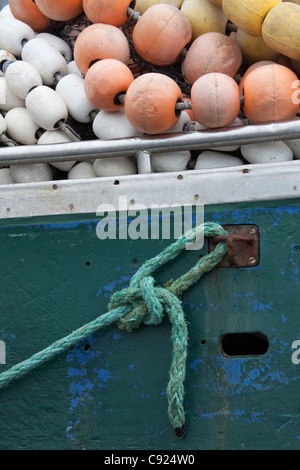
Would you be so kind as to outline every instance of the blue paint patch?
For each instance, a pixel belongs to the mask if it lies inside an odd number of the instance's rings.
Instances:
[[[68,370],[68,375],[69,377],[80,376],[85,376],[87,373],[86,369],[77,369],[74,367],[69,367]]]
[[[272,207],[264,207],[244,209],[238,209],[231,212],[228,211],[216,212],[212,216],[211,212],[209,215],[209,219],[216,223],[223,225],[228,224],[228,218],[239,224],[255,224],[256,216],[261,215],[270,215],[274,218],[273,224],[274,228],[278,226],[284,214],[295,215],[300,212],[300,206],[296,206]],[[204,218],[207,222],[208,218],[207,215],[204,215]],[[256,268],[250,268],[251,270]]]
[[[262,421],[261,419],[261,415],[262,417],[261,413],[257,412],[253,412],[251,415],[251,421],[254,422],[260,422]]]
[[[228,397],[233,397],[247,392],[252,393],[255,391],[263,392],[272,389],[277,389],[294,381],[299,379],[299,377],[289,377],[288,370],[274,369],[278,362],[269,354],[268,356],[259,360],[259,365],[254,357],[244,358],[226,358],[222,355],[218,355],[211,359],[211,363],[207,368],[206,378],[204,385],[207,388]],[[217,369],[220,379],[217,383],[214,377]],[[288,345],[287,343],[284,345],[285,349]],[[209,376],[212,380],[206,380]]]
[[[123,285],[123,288],[128,287],[128,283],[130,282],[131,278],[131,276],[129,275],[125,275],[121,276],[121,279],[115,280],[114,280],[108,284],[99,288],[97,292],[96,291],[96,296],[98,296],[103,293],[103,290],[105,290],[111,293],[114,291],[116,287],[125,283],[125,285]],[[107,294],[106,294],[103,295],[106,297],[108,296]],[[110,293],[109,296],[110,297],[111,294]]]
[[[97,377],[101,379],[106,384],[111,377],[109,371],[106,369],[94,369],[94,373],[95,372]]]
[[[197,371],[197,367],[199,363],[203,362],[203,359],[196,359],[190,364],[190,368],[192,368],[196,373]]]
[[[273,309],[273,302],[267,303],[265,303],[257,299],[247,303],[250,311],[255,312],[261,311],[262,312],[272,311]]]

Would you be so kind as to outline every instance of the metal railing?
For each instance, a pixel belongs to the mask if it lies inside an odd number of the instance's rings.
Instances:
[[[218,130],[214,129],[195,131],[190,131],[173,134],[152,135],[111,140],[93,140],[55,144],[33,145],[23,145],[11,147],[4,146],[0,148],[0,165],[5,165],[30,163],[74,161],[86,161],[108,157],[144,155],[159,152],[170,152],[182,149],[189,150],[201,150],[229,145],[239,145],[270,141],[300,139],[300,120],[289,121],[267,124],[249,125],[223,128]]]

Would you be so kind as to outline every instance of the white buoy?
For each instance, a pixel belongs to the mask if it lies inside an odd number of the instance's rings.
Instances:
[[[296,159],[300,159],[300,139],[296,139],[292,140],[288,140],[283,142],[292,150],[293,154],[293,155]]]
[[[186,170],[188,163],[191,158],[191,152],[186,150],[177,150],[179,151],[153,153],[151,156],[151,163],[152,171],[156,173],[161,172],[167,172],[182,171]]]
[[[37,163],[31,164],[11,165],[11,173],[13,180],[17,183],[28,183],[48,181],[52,181],[53,177],[52,171],[50,165],[46,163]]]
[[[33,119],[26,108],[17,107],[7,112],[5,116],[5,120],[7,125],[7,132],[10,137],[20,144],[27,145],[33,145],[37,143],[37,131],[40,127]]]
[[[106,112],[102,110],[97,114],[94,120],[92,125],[94,134],[100,139],[104,140],[108,140],[113,139],[140,136],[144,134],[132,126],[127,117],[123,109],[120,109],[114,112]]]
[[[5,119],[2,115],[1,113],[0,115],[0,135],[4,134],[5,132],[6,134],[7,128],[7,123]]]
[[[284,142],[280,141],[276,141],[274,142],[266,142],[250,144],[242,145],[241,148],[241,152],[243,156],[250,164],[269,163],[274,163],[293,160],[293,153],[291,149]]]
[[[56,86],[56,91],[63,99],[66,105],[71,116],[77,121],[83,123],[88,123],[92,121],[94,116],[92,115],[98,113],[99,109],[94,106],[88,99],[85,92],[84,87],[84,78],[77,74],[68,74],[61,79]]]
[[[214,147],[208,147],[207,150],[214,150],[226,152],[230,152],[238,150],[240,147],[240,145],[234,144],[230,145],[222,146],[218,146],[218,148]],[[204,126],[203,126],[194,120],[191,124],[193,128],[189,130],[198,131],[203,131],[208,130],[210,129]],[[243,121],[239,118],[237,118],[227,127],[235,127],[244,125]]]
[[[240,147],[240,145],[232,144],[234,145],[231,145],[221,146],[216,149],[217,148],[208,148],[208,150],[215,150],[227,152],[230,152],[238,150]],[[244,125],[243,121],[239,118],[236,118],[232,123],[227,126],[230,127],[235,127]]]
[[[16,19],[12,18],[4,17],[0,17],[0,48],[8,51],[16,57],[20,57],[23,48],[26,43],[30,40],[34,38],[36,34],[30,26]]]
[[[68,179],[79,179],[96,178],[97,175],[95,173],[93,168],[93,164],[89,162],[81,162],[72,167],[68,174]]]
[[[8,111],[16,107],[25,107],[25,100],[20,98],[13,93],[10,89],[8,85],[5,77],[3,76],[4,77],[0,77],[0,110],[4,111]]]
[[[68,111],[64,101],[56,91],[49,87],[44,85],[35,88],[28,94],[25,101],[26,107],[34,120],[41,127],[46,130],[51,130],[58,129],[62,123],[66,121],[68,116]]]
[[[68,70],[68,74],[77,74],[83,77],[83,75],[79,69],[75,61],[76,60],[71,60],[71,61],[67,63]]]
[[[230,167],[244,165],[244,161],[235,156],[222,152],[214,150],[205,150],[198,155],[195,166],[195,170],[207,169],[216,168]]]
[[[0,185],[9,184],[13,184],[14,182],[14,181],[11,174],[11,169],[9,168],[4,168],[0,169]]]
[[[185,127],[191,120],[189,114],[184,111],[182,111],[178,120],[174,126],[165,133],[170,133],[183,132]]]
[[[56,130],[52,131],[45,131],[39,138],[37,142],[38,145],[40,145],[66,143],[72,141],[64,133],[59,130]],[[75,165],[76,161],[74,160],[75,161],[55,162],[51,162],[51,165],[59,170],[67,172]]]
[[[98,177],[107,177],[114,176],[131,175],[137,173],[137,167],[135,161],[130,157],[107,157],[109,158],[99,159],[95,160],[93,167],[95,172]]]
[[[35,37],[25,44],[22,50],[22,60],[30,63],[39,73],[42,78],[44,85],[51,86],[56,85],[59,80],[68,73],[67,63],[64,57],[44,39]]]
[[[37,70],[29,63],[22,60],[16,60],[8,65],[6,70],[5,77],[8,85],[12,92],[20,98],[25,99],[29,92],[35,87],[43,85],[43,82],[41,77]]]
[[[48,44],[55,48],[65,59],[67,63],[71,61],[73,57],[72,49],[71,48],[67,42],[61,38],[50,33],[45,32],[41,32],[36,35],[36,38],[40,38],[45,40],[49,43]]]
[[[4,144],[6,146],[16,146],[17,144],[13,139],[11,136],[7,136],[7,132],[8,128],[6,119],[0,113],[0,142]]]
[[[9,5],[10,4],[6,5],[0,10],[0,17],[4,17],[12,19],[16,19],[15,18],[12,13]]]
[[[3,65],[6,61],[16,60],[16,57],[12,54],[9,52],[5,50],[0,50],[0,77],[5,76],[5,72],[1,70]]]

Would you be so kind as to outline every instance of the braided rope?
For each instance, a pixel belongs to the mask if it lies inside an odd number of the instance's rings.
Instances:
[[[139,327],[143,323],[147,325],[156,325],[162,322],[164,312],[167,314],[172,325],[172,332],[171,337],[173,349],[167,389],[168,407],[168,416],[177,436],[182,438],[185,433],[185,414],[183,406],[188,334],[184,312],[178,297],[201,278],[203,274],[213,269],[222,259],[227,251],[227,244],[223,242],[218,244],[212,252],[199,259],[191,269],[176,280],[171,282],[165,287],[155,287],[155,282],[151,274],[162,265],[176,258],[182,250],[200,234],[209,237],[223,235],[227,233],[220,225],[209,222],[201,225],[189,231],[155,257],[146,261],[132,278],[129,287],[115,293],[111,297],[107,312],[41,351],[6,371],[0,374],[0,388],[6,387],[10,382],[19,378],[38,366],[67,350],[83,339],[115,322],[122,329],[129,331]]]

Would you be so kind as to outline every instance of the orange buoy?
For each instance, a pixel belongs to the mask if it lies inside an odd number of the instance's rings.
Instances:
[[[256,123],[265,123],[285,120],[293,118],[299,110],[299,84],[297,76],[288,68],[275,63],[262,66],[251,71],[245,79],[244,84],[244,113],[251,122]]]
[[[127,11],[129,6],[134,10],[135,4],[135,0],[83,0],[83,9],[88,19],[94,23],[101,23],[110,24],[119,27],[127,23],[128,19]]]
[[[80,15],[83,11],[82,0],[34,0],[34,2],[42,13],[49,18],[53,20],[60,21],[68,21]]]
[[[233,122],[238,116],[240,109],[240,99],[238,86],[234,79],[225,74],[219,73],[208,73],[195,81],[191,89],[192,110],[196,121],[208,128],[218,128],[226,126]]]
[[[276,62],[272,61],[260,61],[253,64],[247,69],[242,78],[239,84],[240,96],[243,96],[244,92],[244,82],[249,73],[259,67],[265,65],[273,64]]]
[[[223,34],[218,32],[209,32],[197,37],[190,47],[184,60],[182,66],[182,72],[188,82],[192,84],[200,77],[205,74],[214,72],[223,73],[233,78],[236,74],[242,63],[242,54],[238,45],[235,41]]]
[[[104,59],[97,62],[90,67],[84,79],[84,89],[87,97],[92,104],[103,111],[110,112],[115,111],[123,107],[125,105],[118,101],[117,96],[121,93],[126,93],[127,89],[134,79],[133,75],[129,68],[123,63],[114,59]]]
[[[177,111],[175,107],[177,102],[183,101],[182,93],[179,87],[174,80],[167,76],[159,73],[147,73],[135,79],[129,87],[125,96],[125,112],[130,123],[137,129],[146,134],[159,134],[165,132],[173,127],[180,117],[180,111]]]
[[[99,24],[93,24],[84,29],[78,36],[75,42],[74,49],[74,59],[79,70],[85,75],[92,64],[96,61],[102,59],[110,58],[118,60],[127,65],[130,58],[130,52],[128,43],[126,38],[122,31],[115,26],[98,23]]]
[[[192,36],[192,28],[186,16],[177,8],[169,4],[156,4],[147,9],[138,21],[134,28],[132,37],[134,46],[136,51],[141,58],[147,62],[152,64],[161,66],[173,64],[177,59],[180,53],[190,41]]]
[[[31,0],[9,0],[9,7],[14,17],[30,26],[35,32],[40,32],[47,31],[49,27],[48,19],[39,9],[35,3]]]

